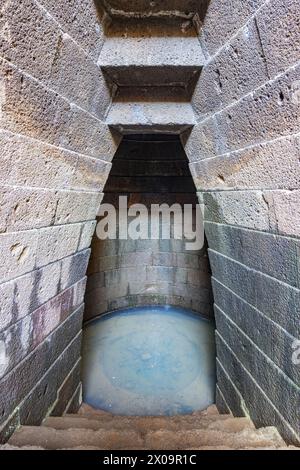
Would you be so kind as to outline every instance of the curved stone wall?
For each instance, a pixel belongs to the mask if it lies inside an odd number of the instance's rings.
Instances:
[[[85,300],[85,319],[89,319],[102,313],[120,308],[143,305],[166,304],[185,307],[208,316],[212,316],[212,300],[210,272],[206,245],[200,250],[186,250],[186,240],[174,239],[174,222],[172,220],[171,239],[143,240],[99,240],[96,233],[94,234],[91,257],[88,270],[87,290]],[[129,206],[135,203],[142,203],[150,209],[151,204],[174,203],[195,205],[197,201],[194,184],[190,174],[186,157],[179,139],[166,136],[135,136],[124,138],[113,160],[112,169],[104,190],[104,202],[109,202],[117,207],[119,195],[128,196]]]

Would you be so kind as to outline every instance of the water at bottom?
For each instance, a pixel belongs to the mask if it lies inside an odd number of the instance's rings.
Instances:
[[[215,386],[215,359],[214,326],[212,322],[188,310],[169,306],[160,306],[156,307],[141,307],[121,310],[106,314],[86,324],[83,337],[83,363],[82,376],[84,401],[92,406],[115,414],[130,415],[166,415],[185,414],[204,409],[214,402]]]

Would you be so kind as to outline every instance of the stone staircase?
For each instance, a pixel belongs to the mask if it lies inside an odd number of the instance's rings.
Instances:
[[[41,426],[21,426],[12,436],[7,444],[0,446],[2,450],[30,449],[35,450],[61,450],[65,449],[78,450],[226,450],[241,449],[245,450],[258,449],[264,450],[275,449],[289,450],[294,448],[288,447],[274,427],[267,427],[256,430],[250,419],[245,417],[235,418],[231,415],[220,415],[214,405],[204,411],[184,416],[180,415],[171,417],[139,417],[117,416],[100,410],[96,410],[83,403],[78,414],[67,414],[62,417],[49,417],[45,419]]]

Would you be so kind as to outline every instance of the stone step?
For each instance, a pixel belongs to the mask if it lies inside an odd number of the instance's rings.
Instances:
[[[213,430],[171,431],[150,431],[143,436],[138,432],[126,430],[118,431],[102,429],[95,431],[88,429],[72,429],[58,430],[48,427],[43,427],[21,426],[9,440],[9,445],[20,447],[33,445],[51,450],[72,448],[79,447],[95,447],[105,450],[121,450],[144,449],[166,450],[199,449],[203,447],[212,447],[221,446],[239,449],[247,447],[250,448],[258,448],[273,447],[278,448],[286,446],[275,428],[263,428],[259,430],[245,429],[237,433],[233,433]]]
[[[79,429],[90,429],[95,431],[101,429],[116,430],[133,430],[144,434],[150,431],[164,430],[173,431],[201,429],[219,430],[225,432],[239,432],[245,429],[254,429],[253,423],[247,418],[234,418],[230,416],[213,420],[205,416],[192,419],[185,417],[183,419],[171,418],[164,418],[154,417],[150,418],[140,417],[122,417],[103,420],[75,416],[65,416],[61,418],[57,417],[50,417],[43,421],[43,426],[59,430],[74,428]]]
[[[187,103],[145,103],[140,102],[136,103],[113,103],[109,111],[106,122],[109,126],[123,135],[141,133],[145,134],[150,133],[180,134],[193,127],[195,123],[195,117],[191,105]]]
[[[141,19],[144,17],[155,16],[159,15],[163,19],[170,16],[178,16],[186,20],[187,19],[192,17],[197,13],[202,16],[202,12],[208,4],[207,0],[163,0],[149,2],[149,0],[106,0],[103,3],[107,12],[112,18],[117,17],[135,17]]]
[[[164,450],[173,450],[188,449],[192,448],[197,449],[205,447],[209,447],[214,448],[221,445],[225,447],[236,449],[241,449],[246,447],[255,448],[275,447],[276,448],[285,447],[285,443],[275,428],[271,427],[269,428],[262,428],[258,430],[246,429],[237,433],[232,433],[213,430],[204,430],[182,431],[175,432],[167,431],[159,431],[149,432],[145,437],[145,447],[149,449]]]
[[[98,63],[107,80],[119,87],[181,87],[187,90],[187,96],[191,96],[192,91],[194,88],[204,64],[205,60],[200,44],[197,37],[143,37],[139,38],[125,37],[111,37],[106,40],[101,52]]]
[[[96,431],[89,429],[72,429],[58,430],[51,428],[42,426],[38,427],[32,426],[21,426],[8,441],[9,445],[20,447],[32,445],[50,450],[72,448],[82,446],[93,446],[103,450],[140,449],[144,446],[144,442],[140,434],[135,431],[125,430],[127,431],[117,431],[105,429],[100,429]]]

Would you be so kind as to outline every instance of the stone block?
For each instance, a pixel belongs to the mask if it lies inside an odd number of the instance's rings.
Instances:
[[[200,44],[196,37],[181,37],[177,36],[151,37],[144,35],[137,40],[135,37],[126,36],[120,37],[109,37],[105,42],[100,55],[98,62],[102,70],[112,82],[120,86],[179,86],[185,88],[194,80],[197,73],[199,73],[205,61]],[[134,49],[135,53],[131,54]]]
[[[1,11],[0,29],[1,33],[0,46],[1,56],[7,60],[15,64],[23,70],[34,76],[40,80],[47,81],[51,73],[52,65],[55,59],[61,36],[61,32],[55,23],[51,19],[51,17],[44,12],[34,0],[12,0],[4,2]]]
[[[81,231],[80,238],[77,249],[79,251],[90,247],[91,245],[92,238],[95,231],[96,223],[96,221],[90,221],[83,223],[81,226]]]
[[[251,418],[256,427],[271,426],[276,426],[280,433],[288,442],[300,445],[299,434],[288,424],[272,402],[263,391],[260,386],[232,352],[226,345],[220,336],[217,333],[217,353],[218,357],[217,364],[217,376],[218,384],[229,405],[231,410],[235,416],[251,415]],[[226,373],[224,373],[224,366],[226,363]],[[290,408],[294,410],[294,402]]]
[[[229,41],[232,36],[236,34],[238,30],[242,27],[255,12],[258,7],[264,3],[264,0],[235,0],[231,2],[227,2],[226,0],[211,0],[208,7],[200,36],[200,41],[204,49],[208,54],[213,55],[227,42]]]
[[[0,272],[0,277],[3,283],[4,282],[31,271],[36,267],[36,257],[38,241],[38,230],[32,230],[30,231],[13,233],[5,234],[7,233],[0,234],[0,257],[1,261]]]
[[[256,18],[262,45],[270,76],[273,77],[282,72],[286,69],[300,60],[300,48],[299,27],[298,2],[295,0],[287,0],[283,3],[279,0],[272,0],[259,11]]]
[[[115,145],[109,130],[105,124],[64,99],[28,76],[23,74],[14,67],[2,60],[0,64],[0,79],[2,94],[2,112],[0,116],[0,123],[2,128],[15,133],[24,134],[28,136],[48,143],[91,156],[108,160],[113,157],[115,150]]]
[[[1,213],[0,232],[13,232],[49,226],[53,224],[56,208],[57,201],[56,194],[52,191],[24,188],[15,188],[4,186],[0,186],[0,197]]]
[[[108,126],[114,129],[122,135],[140,133],[152,133],[156,131],[162,133],[166,133],[179,134],[192,127],[195,123],[195,117],[191,105],[187,103],[168,102],[167,104],[162,102],[150,103],[152,102],[120,103],[115,102],[110,109],[106,121]]]
[[[231,414],[231,411],[227,404],[225,399],[219,387],[217,385],[216,388],[216,405],[220,414]]]
[[[79,412],[78,411],[82,403],[82,386],[80,382],[79,384],[73,395],[66,408],[65,413],[71,414],[75,414]]]
[[[269,319],[262,313],[217,281],[213,279],[213,286],[216,318],[224,313],[245,333],[254,344],[296,384],[298,384],[300,379],[300,370],[298,365],[293,364],[292,357],[294,351],[293,346],[295,338]],[[242,355],[238,356],[242,361]]]
[[[47,336],[59,326],[83,301],[83,297],[85,285],[85,280],[84,280],[57,295],[30,314],[18,321],[9,328],[0,333],[0,378],[7,374],[9,371],[15,367],[40,344],[45,340]]]
[[[269,79],[257,29],[256,22],[252,20],[227,44],[211,62],[209,62],[202,72],[196,86],[192,101],[194,110],[199,120],[201,120],[235,101],[265,82]]]
[[[87,0],[72,0],[66,3],[64,0],[42,0],[42,4],[61,26],[64,31],[68,32],[81,47],[92,57],[94,61],[97,61],[104,42],[104,35],[101,23],[101,12],[96,4]]]
[[[102,74],[99,68],[86,54],[82,49],[75,44],[73,40],[67,33],[61,35],[59,44],[56,50],[56,55],[52,65],[51,72],[48,83],[50,87],[65,97],[71,102],[75,103],[79,106],[100,119],[104,119],[111,100],[110,92]]]
[[[57,401],[57,393],[70,371],[76,364],[80,355],[81,341],[81,333],[79,333],[71,343],[66,348],[50,368],[46,372],[42,378],[23,401],[20,406],[20,420],[22,424],[33,425],[39,425],[45,417],[47,417],[50,411]]]
[[[287,237],[229,226],[207,222],[205,225],[206,234],[210,248],[255,270],[266,274],[300,289],[299,270],[297,256],[297,249],[300,245],[299,241]]]
[[[270,208],[270,224],[271,230],[280,233],[280,234],[298,237],[300,236],[300,190],[291,191],[287,190],[283,190],[281,191],[264,191],[264,197]]]
[[[215,115],[201,123],[194,125],[190,132],[186,143],[185,144],[185,149],[189,162],[192,162],[213,157],[226,153],[225,139],[223,135],[222,130],[219,124],[219,119],[218,115]]]
[[[270,227],[269,222],[269,206],[262,191],[222,191],[216,192],[204,193],[205,212],[204,215],[205,220],[224,224],[237,225],[257,230],[263,230],[267,231]]]
[[[86,249],[72,255],[61,260],[60,285],[61,289],[65,289],[79,281],[81,279],[85,277],[89,259],[90,255],[90,249]]]
[[[61,386],[57,391],[57,399],[51,412],[51,416],[62,416],[68,407],[69,403],[77,389],[79,384],[81,380],[80,373],[81,373],[80,366],[80,361],[78,361],[65,379]]]
[[[69,225],[55,226],[43,229],[39,231],[38,243],[36,253],[36,267],[41,267],[60,259],[67,257],[81,249],[79,246],[80,241],[84,228],[84,224],[71,224]]]
[[[102,192],[110,171],[111,169],[111,163],[102,161],[98,159],[82,156],[84,155],[78,155],[78,159],[76,167],[70,183],[70,187],[77,189],[94,190]]]
[[[261,189],[265,188],[274,189],[300,189],[300,182],[299,165],[300,143],[299,136],[287,137],[267,143],[253,146],[239,151],[229,153],[219,157],[202,160],[190,164],[190,168],[196,188],[199,190],[226,189]],[[198,154],[201,159],[201,155],[198,150]]]
[[[199,256],[195,253],[196,254],[182,253],[177,253],[176,258],[176,264],[178,267],[185,268],[194,268],[194,269],[199,267]]]
[[[245,266],[213,251],[209,249],[209,255],[213,277],[251,305],[259,310],[268,318],[276,323],[293,336],[297,337],[300,336],[299,308],[300,304],[300,290]]]
[[[0,284],[1,313],[0,330],[5,329],[13,323],[24,317],[54,296],[59,292],[61,270],[61,266],[60,262],[56,262],[42,268],[30,272],[13,280]]]
[[[92,220],[94,221],[98,212],[100,204],[103,198],[103,194],[98,192],[72,191],[59,191],[57,194],[57,205],[55,215],[55,225],[67,224]]]
[[[78,310],[72,315],[56,330],[37,348],[20,364],[8,374],[0,381],[0,389],[5,391],[5,393],[1,393],[0,398],[1,417],[0,420],[2,424],[5,420],[21,402],[24,398],[34,387],[47,371],[54,362],[60,356],[67,346],[80,331],[82,324],[82,311]],[[31,407],[32,411],[34,411],[34,407]],[[75,356],[72,356],[74,361]]]
[[[63,150],[47,144],[5,131],[0,130],[0,145],[3,150],[1,153],[1,180],[7,184],[19,186],[26,186],[44,188],[60,188],[72,186],[71,180],[77,163],[78,157],[76,153]]]
[[[226,136],[226,148],[225,153],[229,151],[236,150],[251,145],[268,141],[283,136],[288,136],[291,134],[296,134],[299,130],[299,122],[300,112],[298,102],[298,92],[294,85],[298,79],[300,66],[295,66],[285,74],[280,76],[275,80],[269,82],[241,100],[229,109],[218,115],[219,121],[219,130],[222,135]]]

